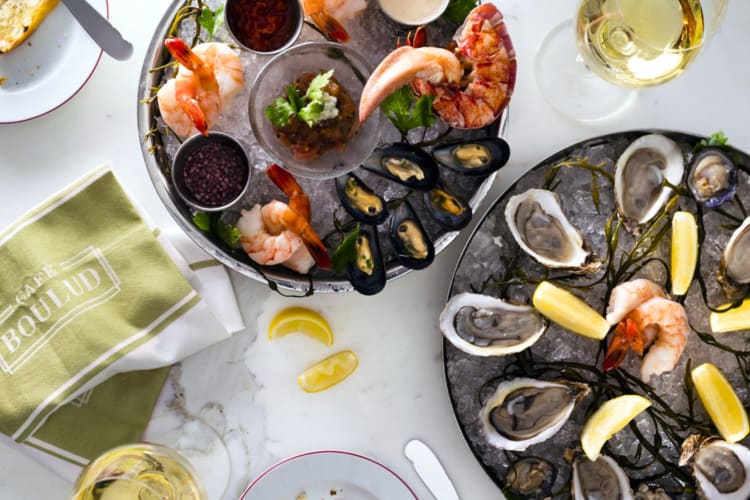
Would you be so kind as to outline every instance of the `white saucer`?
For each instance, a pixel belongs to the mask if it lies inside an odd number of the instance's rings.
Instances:
[[[389,468],[372,459],[354,453],[342,451],[314,451],[285,459],[268,469],[252,482],[241,496],[239,500],[267,500],[271,498],[295,500],[345,499],[350,500],[416,500],[416,496],[406,483]]]
[[[33,119],[48,113],[66,103],[82,88],[92,75],[100,59],[102,51],[77,22],[63,4],[59,4],[43,21],[36,31],[20,46],[6,54],[0,55],[0,124],[15,123]],[[89,0],[90,4],[105,16],[109,15],[107,0]]]

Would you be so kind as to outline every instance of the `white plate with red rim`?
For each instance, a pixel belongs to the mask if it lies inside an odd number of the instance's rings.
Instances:
[[[42,22],[35,32],[18,47],[0,57],[0,124],[18,123],[42,116],[58,108],[67,102],[82,89],[93,73],[101,57],[102,50],[87,34],[61,2]],[[93,7],[105,16],[109,17],[108,0],[88,0]]]
[[[309,500],[413,500],[418,498],[402,478],[388,467],[370,458],[354,453],[343,451],[324,450],[306,453],[288,458],[269,468],[254,480],[241,495],[240,500],[266,500],[270,499]]]

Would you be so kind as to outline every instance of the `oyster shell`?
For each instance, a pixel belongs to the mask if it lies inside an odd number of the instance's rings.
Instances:
[[[401,264],[412,269],[421,269],[426,267],[433,261],[435,253],[433,244],[408,201],[405,201],[392,211],[389,232],[390,238],[396,253],[396,257]]]
[[[626,228],[631,231],[637,231],[638,227],[648,222],[656,216],[666,204],[674,190],[664,185],[664,180],[673,185],[678,185],[681,181],[684,171],[684,161],[681,149],[674,141],[662,135],[651,134],[639,137],[628,146],[618,159],[615,170],[614,190],[618,211],[625,221]]]
[[[437,164],[433,158],[423,150],[406,143],[397,143],[386,147],[377,149],[362,165],[364,169],[398,183],[414,189],[423,190],[428,190],[435,186],[439,177],[439,170]]]
[[[734,196],[737,185],[737,167],[724,150],[714,147],[706,147],[697,152],[691,160],[687,181],[688,186],[696,200],[708,208],[714,208],[729,200]]]
[[[440,145],[433,150],[432,154],[436,161],[446,167],[466,175],[478,176],[490,174],[505,165],[510,156],[510,149],[506,141],[500,138],[486,138],[469,141],[456,142]]]
[[[505,450],[525,450],[528,446],[545,441],[555,434],[566,422],[578,401],[590,391],[586,384],[567,382],[551,382],[527,378],[517,378],[499,384],[494,393],[481,408],[479,416],[483,432],[488,443]]]
[[[546,330],[547,322],[532,306],[513,304],[491,296],[473,293],[463,293],[454,296],[450,299],[441,313],[439,323],[443,335],[456,347],[469,354],[481,356],[503,355],[521,351],[534,344]]]
[[[355,260],[347,265],[347,277],[357,291],[365,295],[373,295],[380,292],[386,285],[386,270],[379,243],[377,232],[374,228],[360,227],[355,246]]]
[[[595,462],[585,457],[578,458],[573,464],[572,490],[574,500],[633,500],[633,495],[628,477],[615,460],[608,456],[600,455]]]
[[[719,280],[728,296],[734,295],[735,288],[750,284],[750,216],[743,221],[743,223],[734,231],[723,252],[720,264]]]
[[[735,443],[729,443],[717,438],[707,438],[697,435],[691,435],[684,441],[679,462],[681,466],[691,464],[698,492],[700,498],[707,499],[745,500],[750,498],[750,450],[745,446]]]
[[[561,209],[558,196],[553,192],[542,189],[530,189],[522,193],[511,197],[505,208],[505,217],[511,233],[518,244],[525,252],[545,267],[571,269],[583,272],[596,272],[602,264],[593,255],[579,232],[569,221]]]
[[[557,474],[556,468],[550,462],[534,456],[529,456],[521,459],[513,463],[507,471],[505,479],[506,486],[512,493],[525,497],[540,498],[550,496]]]
[[[384,199],[367,186],[360,178],[353,174],[347,174],[349,175],[337,177],[335,181],[339,198],[344,209],[355,219],[366,223],[377,224],[385,220],[388,215],[387,205]]]

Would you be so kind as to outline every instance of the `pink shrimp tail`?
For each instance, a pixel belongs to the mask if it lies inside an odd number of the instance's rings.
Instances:
[[[350,37],[348,33],[338,20],[327,14],[322,12],[318,12],[310,16],[315,24],[323,33],[330,40],[341,43],[346,43],[350,41]]]
[[[273,183],[283,191],[289,199],[289,205],[291,209],[306,219],[310,221],[311,213],[311,209],[309,199],[292,175],[277,164],[274,163],[266,169],[266,173]]]

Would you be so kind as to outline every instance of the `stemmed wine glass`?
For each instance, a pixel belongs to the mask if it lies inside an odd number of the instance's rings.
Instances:
[[[575,24],[569,20],[553,29],[542,42],[536,59],[536,78],[543,96],[560,113],[575,120],[591,121],[609,117],[626,107],[635,97],[634,89],[662,84],[680,75],[714,34],[725,12],[728,0],[583,0],[578,10]]]

